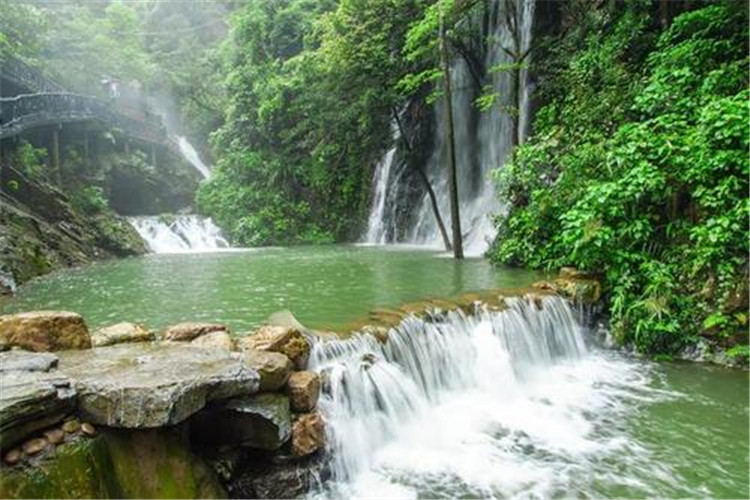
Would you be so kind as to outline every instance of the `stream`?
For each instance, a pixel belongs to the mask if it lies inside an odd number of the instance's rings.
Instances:
[[[561,299],[549,297],[540,308],[519,299],[506,311],[469,317],[453,312],[432,323],[410,318],[392,331],[386,346],[364,335],[314,345],[310,367],[326,374],[327,388],[319,404],[327,421],[334,477],[310,495],[321,498],[477,498],[647,498],[748,498],[748,373],[695,363],[653,362],[598,347],[576,319],[577,315]],[[208,253],[156,254],[61,271],[22,286],[17,296],[1,304],[2,312],[36,309],[65,309],[81,313],[92,328],[120,321],[142,322],[154,330],[186,320],[224,322],[239,334],[248,333],[274,311],[290,309],[303,324],[320,329],[341,328],[377,307],[390,307],[428,297],[445,297],[489,288],[526,286],[542,277],[536,272],[494,268],[480,258],[457,262],[440,253],[400,246],[343,246],[275,248]]]

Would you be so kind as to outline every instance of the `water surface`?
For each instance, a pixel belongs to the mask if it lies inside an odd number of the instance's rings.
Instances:
[[[466,291],[476,291],[497,287],[525,286],[539,278],[539,274],[523,270],[495,268],[483,259],[467,259],[461,263],[437,252],[401,247],[340,246],[275,248],[230,252],[179,254],[154,254],[136,258],[103,262],[75,269],[64,270],[33,281],[21,287],[15,298],[0,306],[4,312],[38,309],[61,309],[81,313],[92,328],[121,321],[140,322],[155,330],[182,321],[205,321],[226,323],[238,334],[251,330],[277,310],[290,310],[305,325],[315,328],[339,328],[378,307],[393,306],[428,297],[450,297]]]

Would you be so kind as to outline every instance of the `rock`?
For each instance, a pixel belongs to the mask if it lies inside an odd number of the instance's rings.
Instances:
[[[165,331],[164,338],[166,340],[179,341],[189,341],[206,334],[219,331],[228,331],[228,329],[225,325],[208,323],[184,322],[179,324],[171,326]]]
[[[360,329],[363,333],[371,335],[376,338],[379,342],[384,343],[388,341],[390,329],[386,327],[380,326],[370,325],[366,325]]]
[[[261,351],[253,349],[248,349],[243,354],[245,363],[257,371],[260,376],[260,392],[269,392],[278,390],[286,383],[293,368],[292,362],[283,354],[275,352]]]
[[[191,421],[191,430],[198,441],[215,446],[229,445],[247,447],[264,450],[278,450],[291,436],[291,416],[288,397],[270,392],[248,397],[230,399],[212,410],[200,412]]]
[[[295,456],[306,456],[324,448],[325,444],[325,428],[323,420],[318,411],[299,415],[294,421],[292,428],[291,448],[292,452]]]
[[[550,291],[556,291],[556,286],[548,281],[538,281],[534,283],[531,286],[536,289]]]
[[[235,351],[236,347],[234,342],[228,331],[224,330],[211,332],[193,339],[190,343],[195,346],[222,349],[228,351]]]
[[[81,427],[81,423],[77,419],[74,419],[63,422],[62,429],[65,433],[71,434],[75,433],[79,431]]]
[[[291,408],[295,412],[305,413],[313,410],[317,403],[320,390],[320,378],[317,373],[309,371],[293,372],[289,377],[286,387],[286,392],[290,399]]]
[[[0,339],[12,346],[17,346],[30,351],[55,351],[69,349],[86,349],[91,347],[91,339],[86,325],[82,317],[76,313],[55,311],[35,311],[29,312],[0,316]]]
[[[128,343],[82,351],[68,351],[60,354],[59,370],[71,379],[78,393],[79,414],[93,423],[113,427],[138,428],[151,428],[179,423],[205,406],[205,402],[256,393],[259,385],[259,375],[244,363],[240,355],[216,349],[199,349],[188,345],[173,343],[162,344],[140,343]]]
[[[314,487],[326,480],[331,476],[327,458],[321,454],[315,454],[304,458],[290,457],[290,460],[277,460],[272,465],[260,468],[249,467],[229,484],[228,488],[231,498],[277,498],[282,499],[302,497]]]
[[[17,448],[11,450],[4,455],[4,461],[9,465],[15,465],[21,460],[22,456],[22,452]]]
[[[38,353],[21,350],[11,350],[13,351],[0,352],[0,373],[4,372],[13,371],[48,372],[52,369],[57,366],[58,358],[55,354],[39,352]]]
[[[582,279],[586,280],[591,279],[595,279],[595,273],[587,271],[579,270],[574,267],[562,267],[559,272],[559,278],[564,279]]]
[[[51,444],[55,445],[59,444],[64,441],[65,437],[65,433],[60,429],[52,429],[44,432],[45,437]]]
[[[86,422],[81,425],[81,429],[82,433],[88,436],[93,436],[97,433],[93,425],[87,422]]]
[[[254,349],[264,351],[278,352],[287,356],[292,362],[297,370],[301,370],[306,367],[310,352],[310,344],[305,338],[299,330],[292,328],[266,325],[257,330],[253,335],[241,338],[239,342],[241,349]]]
[[[36,431],[58,424],[75,406],[75,392],[68,378],[54,370],[50,372],[38,371],[6,371],[2,373],[2,390],[0,390],[0,448],[6,449],[18,443]]]
[[[130,342],[141,342],[154,340],[154,335],[141,325],[127,322],[122,322],[98,330],[93,334],[91,338],[93,346],[98,347]]]
[[[22,448],[23,452],[28,455],[34,455],[44,450],[48,446],[49,442],[44,438],[35,438],[30,440],[23,443]]]
[[[71,440],[56,447],[54,453],[39,455],[23,467],[4,468],[0,474],[0,498],[226,498],[226,493],[205,462],[191,451],[179,429],[159,429],[147,431],[130,430],[126,431],[104,430],[93,438]]]
[[[602,293],[601,289],[601,285],[597,280],[591,279],[557,278],[554,283],[557,293],[578,303],[589,305],[593,305],[599,301]]]

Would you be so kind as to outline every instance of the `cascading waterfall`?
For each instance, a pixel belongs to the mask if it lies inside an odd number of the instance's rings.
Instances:
[[[127,218],[146,243],[151,251],[155,253],[180,253],[214,251],[231,247],[222,235],[220,230],[211,219],[195,215],[177,215],[175,216],[144,216]]]
[[[491,215],[501,212],[503,208],[496,195],[493,182],[488,176],[491,171],[502,166],[512,147],[515,132],[510,115],[504,110],[517,105],[510,100],[513,77],[511,71],[491,71],[491,68],[512,62],[510,56],[502,49],[513,47],[513,35],[506,23],[504,1],[496,0],[489,7],[491,14],[489,31],[480,36],[487,38],[487,49],[483,63],[488,83],[498,95],[498,101],[487,111],[479,112],[474,104],[478,92],[467,63],[461,57],[455,60],[451,68],[454,125],[456,145],[459,199],[465,254],[480,255],[485,251],[494,233]],[[386,227],[376,233],[367,233],[366,242],[383,243],[396,234],[405,233],[404,242],[440,248],[443,242],[426,192],[415,206],[392,195],[384,197],[386,207],[380,207],[380,202],[373,204],[370,216],[370,228],[374,227],[373,220],[393,208],[397,204],[405,204],[418,211],[407,231],[398,231],[393,227],[397,222],[396,218],[381,218],[379,223]],[[444,122],[445,105],[439,100],[434,109],[435,127],[434,147],[425,168],[436,195],[445,224],[450,225],[450,216]],[[531,44],[534,0],[516,0],[521,50],[525,53]],[[519,127],[524,133],[528,129],[530,104],[527,69],[523,69],[520,76],[522,82],[518,101]],[[400,182],[400,177],[391,175],[385,182]],[[389,151],[382,160],[381,165],[394,155]],[[376,170],[375,176],[380,176],[375,184],[382,182],[382,172]],[[397,190],[382,188],[380,192],[397,193]]]
[[[523,298],[508,299],[508,309],[501,312],[481,311],[471,317],[455,311],[423,320],[411,316],[390,331],[384,344],[369,334],[356,334],[349,339],[315,342],[311,356],[311,368],[321,373],[324,387],[319,406],[327,422],[333,477],[317,495],[343,497],[548,497],[565,490],[579,469],[570,465],[598,460],[608,453],[635,453],[620,436],[590,436],[603,419],[617,418],[620,409],[613,401],[622,397],[620,383],[632,388],[645,385],[646,376],[632,367],[590,352],[584,343],[583,332],[568,304],[556,296],[537,300]]]

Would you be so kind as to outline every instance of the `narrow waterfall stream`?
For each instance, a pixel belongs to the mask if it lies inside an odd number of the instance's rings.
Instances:
[[[222,235],[220,230],[211,219],[195,215],[176,215],[174,216],[141,216],[128,218],[129,222],[135,227],[141,237],[147,244],[150,250],[155,253],[176,253],[212,251],[229,248],[230,244]]]
[[[478,89],[465,60],[457,56],[451,67],[454,121],[459,201],[465,254],[477,256],[484,252],[495,232],[491,217],[504,209],[497,198],[493,180],[489,178],[490,172],[501,167],[510,153],[513,145],[513,135],[517,133],[508,109],[517,108],[521,140],[528,131],[530,116],[530,95],[528,69],[522,69],[520,75],[521,85],[518,102],[512,102],[513,75],[511,71],[498,71],[494,69],[513,62],[503,48],[513,47],[513,33],[507,23],[505,11],[507,3],[496,0],[489,3],[487,31],[480,35],[488,42],[482,65],[487,76],[485,84],[495,92],[497,101],[486,111],[479,111],[474,101],[484,90]],[[399,242],[441,248],[442,241],[429,198],[425,192],[417,201],[404,199],[392,185],[403,181],[403,177],[395,174],[391,166],[394,153],[390,149],[383,157],[375,170],[373,182],[373,201],[365,241],[379,244],[396,241],[394,235],[403,234]],[[444,124],[445,104],[439,99],[434,108],[435,130],[432,151],[424,167],[434,190],[445,225],[450,226],[447,155]],[[531,43],[535,4],[534,0],[516,0],[516,14],[522,52],[527,51]],[[395,212],[395,206],[404,206],[416,214],[409,222],[410,226],[398,231],[395,226],[399,220],[386,214]]]
[[[333,479],[319,495],[326,497],[415,498],[510,497],[533,498],[567,497],[573,490],[594,498],[598,491],[594,476],[604,477],[632,493],[655,481],[680,482],[667,468],[647,462],[646,452],[623,434],[621,425],[633,402],[673,396],[670,392],[650,389],[648,367],[587,349],[582,330],[568,304],[557,297],[544,298],[541,307],[524,299],[511,299],[509,310],[468,316],[453,312],[429,322],[412,317],[390,331],[388,343],[383,344],[370,335],[358,334],[347,340],[316,343],[311,356],[311,365],[324,376],[324,393],[320,405],[328,424]],[[628,478],[622,478],[606,464],[616,458],[630,468]]]

